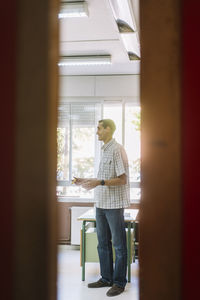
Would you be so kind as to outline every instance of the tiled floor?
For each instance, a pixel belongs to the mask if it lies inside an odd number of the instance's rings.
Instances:
[[[106,293],[109,288],[90,289],[87,287],[87,283],[95,281],[99,279],[99,263],[86,263],[85,281],[81,280],[80,254],[80,251],[66,245],[58,245],[58,281],[57,285],[58,295],[58,300],[99,300],[110,299],[106,295]],[[132,264],[131,271],[131,283],[127,283],[125,291],[121,295],[111,298],[116,299],[120,299],[124,300],[128,299],[137,300],[139,299],[138,292],[138,262]]]

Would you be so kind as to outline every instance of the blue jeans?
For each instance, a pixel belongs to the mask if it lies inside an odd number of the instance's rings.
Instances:
[[[124,218],[124,208],[116,209],[106,209],[96,208],[96,222],[98,242],[98,248],[97,246],[99,256],[101,276],[103,281],[116,284],[121,287],[125,287],[127,282],[126,278],[127,266],[127,251],[126,236]],[[115,250],[115,266],[113,269],[113,262],[112,243]]]

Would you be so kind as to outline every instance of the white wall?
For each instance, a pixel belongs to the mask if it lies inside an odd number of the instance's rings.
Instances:
[[[111,76],[60,76],[60,97],[107,97],[128,97],[139,98],[139,75],[115,75]]]

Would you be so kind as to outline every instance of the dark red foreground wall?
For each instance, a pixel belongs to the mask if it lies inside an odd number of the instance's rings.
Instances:
[[[0,191],[1,195],[0,208],[0,250],[1,264],[0,281],[1,283],[0,298],[10,300],[12,297],[12,290],[13,262],[12,258],[13,242],[13,207],[14,203],[13,199],[14,189],[14,138],[15,122],[14,118],[15,100],[15,78],[16,32],[16,0],[12,0],[10,1],[4,1],[1,3],[0,16],[0,36],[1,40],[0,53],[1,60],[0,75],[0,139],[1,143],[0,150]]]
[[[183,55],[182,59],[183,65],[183,83],[182,87],[183,99],[183,117],[182,121],[183,137],[183,199],[184,203],[183,208],[183,282],[182,291],[184,300],[197,299],[199,293],[200,277],[200,37],[200,2],[197,0],[183,0]],[[1,258],[1,298],[9,300],[12,299],[12,272],[13,268],[12,261],[13,237],[14,175],[14,145],[15,123],[14,115],[15,107],[15,87],[16,79],[15,75],[16,43],[16,0],[2,1],[0,12],[0,32],[1,42],[0,53],[1,61],[0,80],[1,84],[0,133],[1,140],[0,155],[0,176],[1,198],[0,220]]]
[[[200,13],[200,1],[196,0],[185,0],[183,3],[183,23],[182,27],[183,31],[183,80],[182,84],[183,102],[183,123],[182,127],[183,131],[183,198],[184,202],[183,211],[183,261],[182,265],[183,271],[183,282],[182,291],[184,300],[199,299],[200,275]]]

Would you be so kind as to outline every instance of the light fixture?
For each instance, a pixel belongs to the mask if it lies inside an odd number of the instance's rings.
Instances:
[[[128,55],[129,60],[131,61],[140,60],[140,47],[139,36],[136,27],[136,22],[133,10],[132,4],[130,0],[109,0],[111,9],[117,25],[120,34],[120,38],[123,43]]]
[[[121,39],[128,54],[129,60],[136,60],[136,56],[139,57],[140,57],[140,43],[139,45],[138,40],[136,34],[130,34],[124,33],[126,34],[120,34]],[[135,59],[134,57],[133,53],[134,55],[135,53]]]
[[[136,54],[132,52],[128,52],[129,59],[132,61],[135,60],[140,60],[140,57]]]
[[[111,56],[109,55],[91,55],[87,56],[62,56],[59,61],[58,66],[62,67],[65,66],[80,66],[99,65],[107,65],[111,64]]]
[[[131,5],[129,0],[109,0],[112,11],[118,27],[120,33],[131,32],[135,32],[136,30],[136,24],[132,9]]]
[[[116,21],[118,28],[118,29],[120,33],[124,33],[135,32],[129,25],[129,24],[124,21],[120,19],[117,19]]]
[[[88,15],[88,9],[86,1],[68,1],[64,2],[61,2],[60,7],[60,11],[58,17],[59,19],[63,18],[78,17],[87,17]]]

